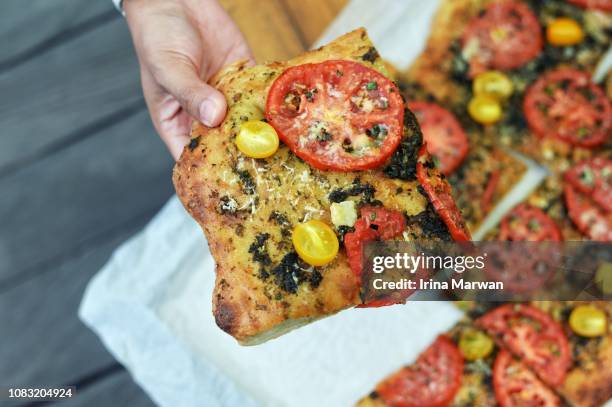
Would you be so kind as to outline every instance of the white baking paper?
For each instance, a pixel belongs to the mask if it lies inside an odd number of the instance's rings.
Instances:
[[[379,379],[412,359],[433,340],[438,333],[451,326],[461,314],[448,303],[418,302],[378,309],[353,309],[314,323],[259,346],[243,347],[217,327],[212,316],[213,262],[200,229],[186,213],[178,200],[174,197],[143,231],[119,248],[108,263],[89,284],[79,314],[87,325],[99,335],[108,349],[132,374],[134,378],[160,406],[349,406],[366,393]]]

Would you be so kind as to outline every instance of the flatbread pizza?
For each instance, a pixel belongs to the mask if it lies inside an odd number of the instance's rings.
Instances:
[[[450,186],[433,164],[422,144],[422,134],[414,116],[405,106],[398,88],[386,75],[385,66],[363,28],[343,36],[325,46],[288,61],[248,67],[243,63],[231,65],[211,82],[228,98],[228,115],[219,128],[211,129],[195,122],[191,139],[176,166],[173,179],[178,196],[188,211],[203,228],[216,264],[216,281],[213,299],[213,311],[218,326],[245,345],[260,343],[300,326],[350,307],[387,304],[363,304],[360,294],[362,245],[369,240],[401,239],[468,240],[469,233],[452,198]]]

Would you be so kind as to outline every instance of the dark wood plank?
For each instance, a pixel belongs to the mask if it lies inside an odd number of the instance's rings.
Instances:
[[[67,253],[86,247],[98,237],[121,227],[128,220],[159,207],[172,195],[171,170],[173,163],[170,156],[152,128],[147,112],[142,108],[140,112],[95,135],[40,160],[34,164],[0,180],[0,218],[2,222],[0,229],[0,293],[12,277],[23,278],[20,273],[32,274],[44,270],[49,262],[55,262]]]
[[[106,241],[67,261],[63,264],[49,268],[46,272],[0,295],[0,323],[3,341],[0,347],[0,384],[30,386],[74,385],[92,373],[116,363],[97,338],[77,317],[77,312],[86,284],[99,268],[103,266],[114,249],[146,222],[146,218],[142,216],[126,222],[128,224],[113,236],[107,237]]]
[[[131,41],[125,22],[120,18],[85,33],[78,38],[56,47],[34,59],[28,61],[15,69],[0,74],[0,124],[3,134],[0,138],[0,176],[35,161],[49,149],[60,147],[67,136],[78,134],[78,130],[105,117],[110,116],[142,99],[138,73],[138,64],[131,45]]]
[[[111,18],[120,18],[119,14],[113,10],[112,1],[52,0],[2,0],[0,16],[0,37],[11,41],[3,41],[0,50],[0,70],[12,67],[34,56],[36,52],[42,52],[62,42],[76,37],[86,30]]]
[[[81,391],[77,390],[77,397],[57,404],[58,406],[65,407],[82,407],[99,406],[128,407],[151,407],[156,406],[151,400],[133,380],[127,371],[122,371],[98,381],[93,385]]]

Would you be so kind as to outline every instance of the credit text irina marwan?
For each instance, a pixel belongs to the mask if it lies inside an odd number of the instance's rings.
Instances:
[[[375,256],[372,260],[372,272],[377,276],[388,270],[397,270],[414,275],[417,270],[444,270],[460,274],[469,271],[482,271],[485,267],[486,253],[480,256],[433,256],[422,253],[418,255],[411,255],[407,253],[397,253],[392,256]],[[431,279],[415,278],[401,278],[390,281],[372,276],[371,282],[374,289],[379,290],[446,290],[450,289],[469,290],[503,290],[504,284],[500,281],[469,281],[462,278],[454,278],[447,281],[438,281]]]
[[[386,281],[381,278],[372,279],[372,287],[377,290],[447,290],[451,289],[466,290],[503,290],[504,286],[503,282],[497,281],[467,281],[463,279],[451,279],[449,285],[449,281],[435,281],[431,279],[427,280],[419,280],[401,279],[398,281]]]

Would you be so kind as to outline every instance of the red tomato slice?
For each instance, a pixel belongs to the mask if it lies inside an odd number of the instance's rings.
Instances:
[[[507,304],[496,308],[478,319],[476,323],[488,332],[500,346],[507,349],[521,360],[530,368],[546,383],[551,386],[557,386],[563,383],[567,371],[571,364],[571,352],[568,340],[563,331],[562,327],[544,312],[528,305],[520,304]]]
[[[450,186],[433,164],[429,159],[429,155],[425,143],[419,152],[419,158],[417,164],[417,177],[420,184],[422,186],[435,210],[446,225],[452,238],[456,241],[467,241],[471,240],[471,235],[460,212],[455,203]]]
[[[501,407],[556,407],[562,405],[560,398],[550,389],[532,372],[521,363],[513,358],[511,354],[505,350],[501,350],[498,354],[494,363],[493,372],[493,381],[495,396]]]
[[[463,54],[470,64],[470,76],[474,76],[489,69],[496,69],[505,70],[518,68],[535,58],[543,48],[542,30],[537,18],[526,3],[515,1],[492,2],[478,17],[474,18],[465,32],[462,40]]]
[[[417,101],[408,103],[408,107],[415,115],[421,128],[429,153],[438,159],[440,171],[446,175],[450,175],[463,161],[469,149],[468,139],[463,129],[453,114],[449,111],[434,103]]]
[[[513,209],[501,222],[499,240],[522,241],[561,241],[561,234],[559,229],[555,222],[545,213],[540,209],[527,204],[521,204]]]
[[[612,0],[567,0],[569,2],[584,8],[597,9],[605,11],[612,12]]]
[[[315,64],[306,64],[287,68],[273,83],[268,94],[266,106],[266,119],[277,131],[282,141],[298,156],[314,167],[323,170],[353,171],[374,168],[384,163],[397,147],[403,135],[403,101],[395,84],[380,73],[357,62],[334,60]]]
[[[524,293],[536,291],[550,279],[559,265],[554,249],[534,245],[529,253],[523,253],[524,247],[517,246],[501,247],[495,246],[490,249],[489,258],[498,258],[485,271],[491,280],[504,282],[504,290],[515,293]],[[521,204],[513,209],[501,222],[498,240],[509,241],[560,241],[562,237],[559,229],[555,222],[545,213],[540,209],[527,204]]]
[[[547,73],[542,76],[527,90],[523,103],[523,109],[529,125],[533,132],[542,137],[558,137],[574,145],[589,148],[601,145],[610,135],[612,127],[612,108],[603,90],[591,82],[589,73],[573,69],[562,68]]]
[[[347,253],[349,264],[355,276],[361,279],[362,271],[362,254],[363,246],[366,242],[374,240],[389,240],[401,235],[406,226],[406,220],[401,212],[380,207],[372,207],[370,206],[361,208],[360,213],[361,217],[356,222],[354,226],[355,231],[346,233],[344,237],[344,243]]]
[[[612,158],[597,157],[580,163],[565,173],[565,180],[571,184],[578,191],[587,195],[596,203],[607,212],[612,212]]]
[[[607,214],[594,203],[586,196],[580,193],[570,184],[566,183],[564,187],[564,191],[565,201],[569,217],[579,230],[590,239],[596,241],[612,242],[612,214]]]
[[[355,224],[353,232],[346,233],[344,237],[344,244],[347,254],[349,265],[354,275],[361,281],[362,269],[362,254],[363,246],[366,242],[376,240],[379,238],[379,234],[377,230],[370,229],[362,219],[359,219]]]
[[[488,181],[487,186],[482,196],[481,201],[481,208],[483,212],[488,212],[493,201],[493,197],[497,189],[499,182],[501,174],[499,170],[494,170],[490,175]]]
[[[461,385],[463,370],[463,358],[457,346],[447,337],[442,335],[426,350],[420,355],[414,364],[403,368],[380,383],[377,387],[376,391],[388,407],[440,407],[448,405],[454,398]]]
[[[390,240],[401,235],[405,229],[406,225],[406,221],[402,213],[398,211],[386,209],[382,207],[363,207],[360,211],[361,216],[356,222],[354,226],[355,231],[346,233],[344,237],[344,244],[347,254],[349,265],[354,275],[361,281],[362,273],[362,252],[364,244],[369,241],[378,240]],[[395,299],[378,299],[359,305],[360,308],[380,307],[392,305],[402,302]],[[411,293],[407,291],[402,294],[405,300]]]
[[[386,209],[386,208],[376,206],[374,207],[364,207],[360,209],[361,218],[361,222],[365,222],[365,224],[368,228],[372,228],[376,230],[382,240],[389,240],[401,235],[406,226],[406,221],[402,213],[398,211]]]

